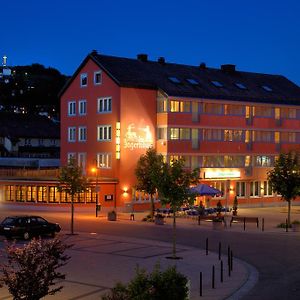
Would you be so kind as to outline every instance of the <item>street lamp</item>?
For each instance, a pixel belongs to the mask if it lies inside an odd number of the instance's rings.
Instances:
[[[100,188],[98,184],[98,172],[97,163],[95,168],[94,166],[91,170],[93,174],[94,173],[96,177],[95,187],[96,197],[96,217],[98,217],[98,211],[100,211],[100,206],[98,198],[98,194],[100,190]]]

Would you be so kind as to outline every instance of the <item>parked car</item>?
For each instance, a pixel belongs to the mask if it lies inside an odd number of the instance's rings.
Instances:
[[[50,235],[54,237],[56,233],[60,232],[61,228],[58,223],[51,223],[39,216],[13,216],[11,217],[7,217],[1,222],[0,227],[0,234],[5,236],[6,238],[19,237],[24,238],[22,239],[27,240],[34,236],[39,236]]]

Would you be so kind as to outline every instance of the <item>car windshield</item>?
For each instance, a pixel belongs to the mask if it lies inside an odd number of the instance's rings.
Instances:
[[[3,225],[11,225],[15,224],[16,220],[15,218],[5,218],[2,222]]]

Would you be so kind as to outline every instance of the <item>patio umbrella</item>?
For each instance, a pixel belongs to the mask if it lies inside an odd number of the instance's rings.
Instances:
[[[213,196],[222,194],[222,192],[221,191],[217,189],[212,187],[205,184],[198,184],[197,186],[190,188],[190,191],[201,196],[205,196],[205,195],[209,196]]]

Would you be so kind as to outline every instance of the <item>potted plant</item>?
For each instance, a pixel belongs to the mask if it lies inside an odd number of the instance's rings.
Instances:
[[[295,232],[300,232],[300,221],[298,220],[294,220],[296,221],[293,221],[291,225],[292,225],[292,230]]]
[[[237,196],[234,197],[233,205],[233,209],[232,207],[233,211],[232,212],[233,216],[237,216],[238,202]]]
[[[117,215],[115,211],[114,210],[109,212],[108,211],[108,216],[107,216],[109,221],[116,221],[117,217]]]
[[[154,223],[157,225],[164,225],[164,216],[162,214],[158,213],[155,215]]]

